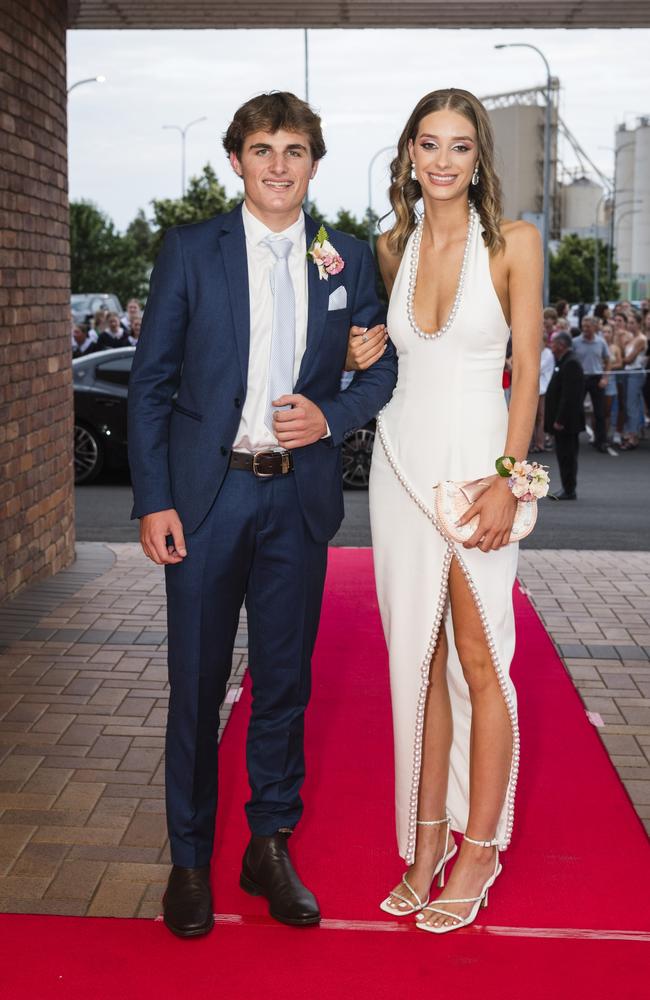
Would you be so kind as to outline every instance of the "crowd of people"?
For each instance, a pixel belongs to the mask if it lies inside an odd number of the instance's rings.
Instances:
[[[615,457],[621,452],[636,449],[644,432],[650,409],[650,305],[646,300],[639,311],[625,300],[612,307],[605,303],[598,303],[592,314],[580,315],[579,326],[570,326],[568,302],[560,301],[555,307],[544,309],[544,331],[540,372],[540,393],[535,427],[530,451],[535,452],[556,450],[562,483],[557,499],[576,499],[578,440],[580,431],[586,430],[592,445],[598,452]],[[585,423],[586,401],[591,423]]]
[[[591,313],[579,309],[576,326],[571,324],[569,302],[562,300],[544,310],[538,409],[529,452],[535,454],[557,450],[561,469],[563,457],[570,456],[567,468],[577,468],[578,433],[585,429],[592,445],[600,453],[614,455],[637,448],[650,414],[650,302],[644,301],[638,310],[627,300],[613,306],[600,302]],[[131,298],[122,317],[106,308],[98,309],[85,325],[72,321],[72,355],[75,359],[95,352],[137,344],[142,320],[142,309],[139,300]],[[554,374],[559,374],[560,361],[570,350],[572,362],[561,380],[565,383],[554,407],[567,406],[567,392],[571,395],[572,418],[565,417],[572,427],[570,443],[562,436],[569,433],[547,403],[547,394]],[[563,479],[571,488],[561,491],[567,499],[575,497],[575,473],[567,470]],[[504,384],[508,395],[512,362],[511,354],[506,360]],[[585,403],[590,422],[585,425],[584,416]]]
[[[136,345],[139,337],[142,319],[142,309],[139,301],[133,297],[127,304],[126,311],[122,316],[106,308],[99,309],[89,318],[87,323],[78,323],[71,317],[71,335],[72,357],[79,358],[98,351]]]

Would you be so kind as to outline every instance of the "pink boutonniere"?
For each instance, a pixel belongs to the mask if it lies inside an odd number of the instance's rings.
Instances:
[[[325,226],[321,226],[307,252],[307,256],[311,258],[318,268],[320,280],[327,280],[329,276],[339,274],[343,269],[346,263],[330,242]]]

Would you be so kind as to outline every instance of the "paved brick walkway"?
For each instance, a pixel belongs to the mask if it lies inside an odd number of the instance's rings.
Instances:
[[[521,554],[519,577],[555,643],[573,680],[641,819],[650,834],[650,553],[559,550],[529,550]]]
[[[166,705],[166,630],[162,570],[145,561],[136,544],[81,543],[75,566],[32,588],[0,609],[0,911],[150,917],[157,915],[170,861],[165,826],[162,764]],[[554,638],[595,722],[605,723],[599,730],[641,817],[650,825],[650,554],[526,550],[521,557],[521,578]],[[238,695],[246,661],[246,621],[242,615],[222,725]]]

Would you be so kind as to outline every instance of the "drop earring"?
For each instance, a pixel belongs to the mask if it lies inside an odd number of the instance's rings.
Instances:
[[[479,182],[479,172],[478,165],[477,165],[474,170],[471,181],[472,186],[477,186]]]
[[[411,171],[410,175],[412,180],[417,180],[417,177],[415,167],[415,163],[411,161]]]

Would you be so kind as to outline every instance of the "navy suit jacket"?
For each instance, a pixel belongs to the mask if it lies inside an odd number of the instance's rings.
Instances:
[[[233,212],[199,223],[170,229],[166,235],[155,266],[129,384],[128,415],[128,447],[134,494],[133,518],[175,507],[187,534],[196,530],[208,513],[225,477],[247,390],[250,329],[247,253],[240,205]],[[321,281],[316,265],[308,261],[308,339],[294,391],[318,404],[329,425],[332,437],[293,451],[295,473],[301,508],[315,541],[328,541],[337,531],[343,516],[340,445],[346,433],[367,423],[390,398],[396,381],[396,356],[391,343],[382,358],[367,371],[357,373],[348,389],[340,391],[350,325],[372,326],[385,320],[385,311],[376,294],[374,261],[369,246],[344,233],[332,230],[329,237],[346,263],[342,273]],[[328,296],[342,284],[347,290],[347,307],[328,311]],[[306,251],[316,235],[318,224],[306,214]]]

